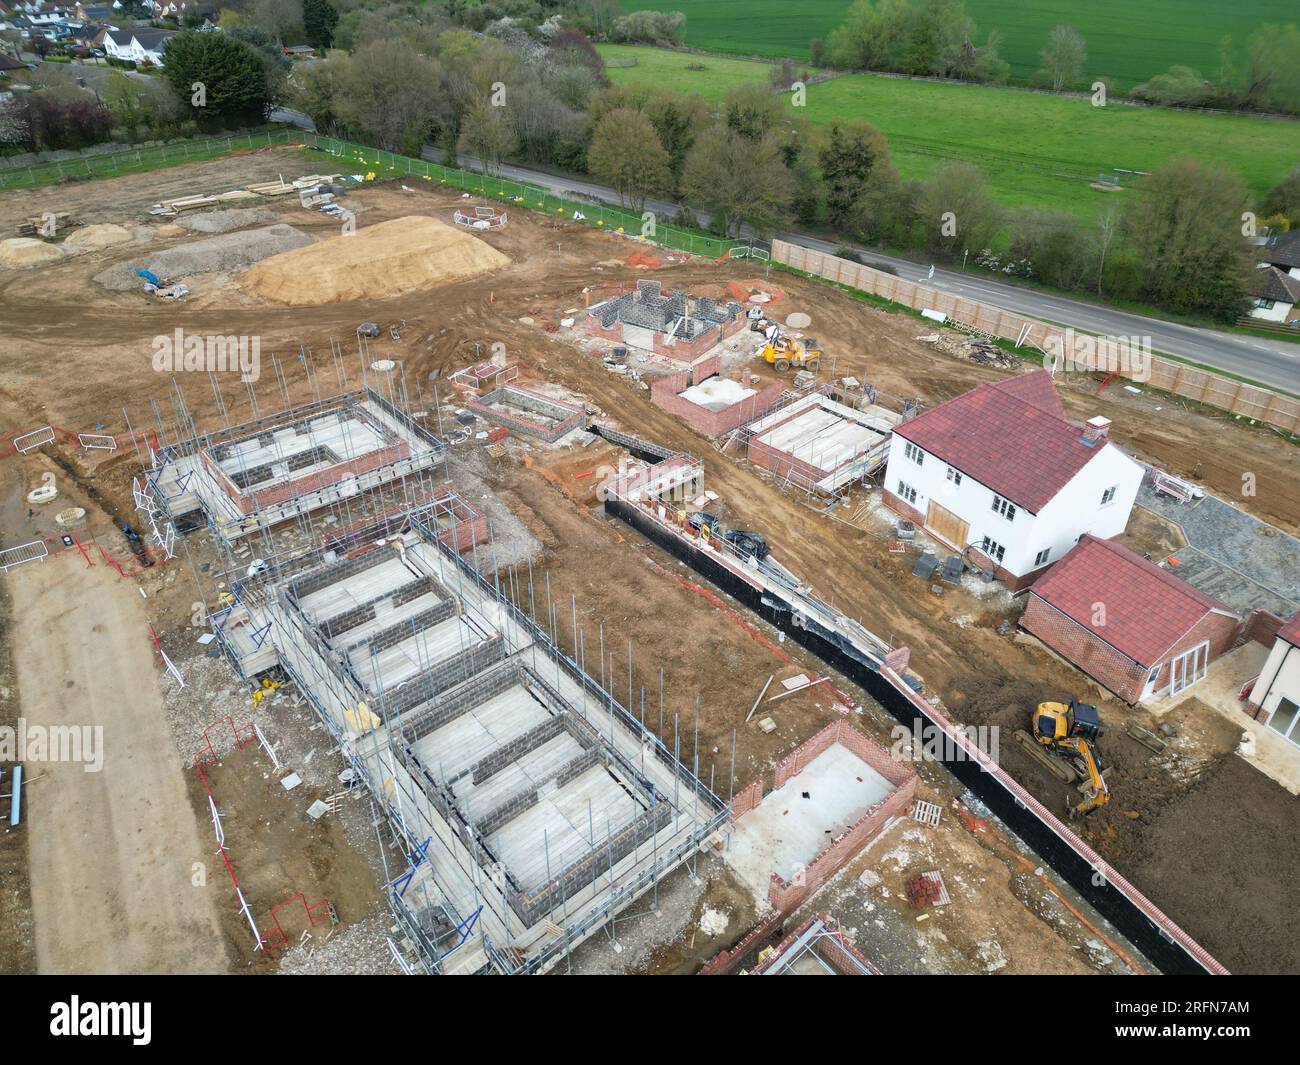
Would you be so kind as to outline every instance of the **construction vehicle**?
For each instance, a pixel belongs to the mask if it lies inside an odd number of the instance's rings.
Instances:
[[[754,561],[761,562],[766,558],[769,552],[769,547],[764,537],[759,533],[747,530],[728,530],[723,533],[723,537],[735,550],[742,559],[748,560],[752,557]]]
[[[783,373],[792,367],[817,372],[824,352],[817,340],[810,338],[802,338],[798,339],[780,335],[768,341],[762,350],[762,358],[779,373]]]
[[[1110,792],[1104,778],[1104,771],[1097,748],[1102,732],[1096,706],[1071,699],[1069,703],[1045,702],[1039,704],[1031,717],[1031,731],[1017,730],[1014,738],[1041,766],[1062,782],[1072,784],[1082,776],[1088,779],[1078,787],[1084,795],[1083,800],[1069,806],[1070,817],[1080,817],[1091,813],[1110,802]]]

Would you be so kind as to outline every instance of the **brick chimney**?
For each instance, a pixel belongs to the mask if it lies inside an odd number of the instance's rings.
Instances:
[[[1111,420],[1101,416],[1095,416],[1088,420],[1084,427],[1081,442],[1087,446],[1092,447],[1108,438]]]

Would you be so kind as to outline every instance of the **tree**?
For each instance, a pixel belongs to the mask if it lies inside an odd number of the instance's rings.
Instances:
[[[486,174],[492,174],[502,160],[515,151],[517,143],[509,112],[505,107],[493,106],[490,102],[484,101],[476,104],[463,116],[458,144],[458,151],[478,157]]]
[[[757,83],[735,86],[727,92],[724,100],[723,113],[725,124],[734,131],[752,140],[759,140],[783,126],[788,124],[789,118],[781,97],[765,86]]]
[[[891,167],[886,139],[879,130],[863,120],[852,120],[842,123],[832,123],[825,143],[818,155],[825,191],[827,222],[833,227],[846,230],[852,228],[870,182],[874,180],[877,170]]]
[[[302,21],[306,40],[316,49],[327,49],[333,43],[333,35],[339,19],[339,14],[328,0],[303,0],[302,11]]]
[[[919,207],[922,242],[927,248],[954,258],[959,258],[967,251],[978,253],[991,243],[1001,224],[1001,210],[989,189],[983,172],[972,163],[950,162],[940,165],[923,185]]]
[[[1252,245],[1242,232],[1242,216],[1250,201],[1242,180],[1223,168],[1184,157],[1170,160],[1140,182],[1133,197],[1126,202],[1122,218],[1123,249],[1136,269],[1138,297],[1179,313],[1201,314],[1225,321],[1234,321],[1249,305],[1247,294],[1255,258]]]
[[[618,191],[621,205],[641,213],[647,196],[664,191],[671,181],[669,158],[650,119],[643,112],[621,107],[609,113],[595,126],[588,149],[587,166],[589,172],[607,182]]]
[[[1067,24],[1058,24],[1050,32],[1045,46],[1040,54],[1043,66],[1039,73],[1040,79],[1054,91],[1061,91],[1076,85],[1080,82],[1086,57],[1086,45],[1083,36],[1073,27]]]
[[[746,223],[761,234],[771,233],[787,221],[794,194],[794,181],[784,162],[780,145],[772,135],[756,142],[722,125],[703,132],[696,140],[685,161],[682,178],[682,192],[691,205],[712,212],[715,228],[725,236],[739,235]]]
[[[254,47],[227,34],[186,31],[167,41],[163,75],[202,128],[217,128],[264,120],[273,101],[269,87],[267,61]]]
[[[1300,228],[1300,165],[1270,190],[1263,200],[1262,210],[1265,215],[1284,217],[1288,221],[1290,228]]]
[[[251,21],[263,29],[282,44],[290,43],[302,33],[303,19],[303,0],[254,0]]]

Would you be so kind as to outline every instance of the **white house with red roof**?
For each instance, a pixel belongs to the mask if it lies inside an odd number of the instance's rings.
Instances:
[[[1281,625],[1272,648],[1258,677],[1254,682],[1248,698],[1257,720],[1295,745],[1300,746],[1300,612]]]
[[[1128,703],[1180,694],[1206,677],[1210,662],[1233,647],[1243,628],[1243,618],[1223,603],[1116,542],[1085,534],[1061,561],[1031,587],[1020,626]]]
[[[1085,533],[1106,539],[1124,533],[1143,475],[1143,467],[1109,440],[1109,420],[1098,417],[1081,426],[1069,421],[1047,370],[1038,370],[1009,380],[985,383],[894,428],[884,482],[885,503],[976,564],[992,568],[998,577],[1016,591],[1027,586],[1063,557]]]

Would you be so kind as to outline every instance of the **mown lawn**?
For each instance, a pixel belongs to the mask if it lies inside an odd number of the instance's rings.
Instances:
[[[1003,34],[1002,52],[1016,78],[1029,79],[1040,66],[1039,53],[1052,26],[1069,23],[1082,33],[1088,45],[1087,76],[1109,76],[1122,92],[1175,64],[1190,66],[1211,77],[1218,69],[1220,40],[1229,35],[1240,53],[1247,37],[1261,24],[1295,22],[1300,17],[1294,0],[1146,0],[1102,0],[1084,5],[1076,0],[966,0],[981,38],[994,28]],[[624,9],[681,10],[687,17],[687,44],[691,47],[749,55],[807,58],[810,39],[825,36],[842,21],[851,0],[685,0],[624,0]]]
[[[1257,195],[1266,191],[1300,161],[1300,122],[1135,107],[1119,104],[1097,109],[1089,101],[1013,89],[926,82],[883,76],[851,75],[812,85],[807,94],[808,118],[823,124],[838,118],[861,117],[885,131],[898,169],[905,178],[924,178],[944,159],[968,160],[982,167],[1002,203],[1088,214],[1107,201],[1122,199],[1127,193],[1103,193],[1089,187],[1103,171],[1130,185],[1135,178],[1114,169],[1150,171],[1172,156],[1189,154],[1234,168]],[[767,80],[765,64],[647,48],[600,46],[603,54],[637,59],[637,66],[608,69],[614,82],[648,81],[718,99],[731,84]]]

